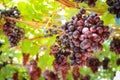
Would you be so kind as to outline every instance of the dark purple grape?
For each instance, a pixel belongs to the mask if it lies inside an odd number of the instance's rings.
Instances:
[[[101,38],[98,34],[93,33],[92,36],[92,40],[96,42],[98,42],[102,39]]]
[[[79,40],[83,41],[83,40],[87,39],[87,35],[83,34],[81,36],[80,34]]]
[[[96,28],[96,26],[92,26],[91,28],[90,26],[90,31],[93,33],[97,31]]]
[[[86,27],[82,29],[82,33],[85,34],[89,34],[90,32],[89,28]]]
[[[78,22],[77,20],[77,26],[84,26],[84,24],[83,20],[79,20]]]
[[[81,8],[80,11],[81,14],[85,14],[86,12],[87,11],[83,8]]]
[[[69,31],[74,31],[74,29],[75,29],[73,25],[70,25],[68,28]]]
[[[73,32],[69,32],[68,35],[68,36],[71,40],[73,37]]]
[[[78,32],[77,30],[73,32],[73,37],[75,38],[79,38],[80,35],[79,30]]]
[[[82,32],[83,26],[79,26],[78,28],[77,26],[77,30],[80,32]]]
[[[109,27],[107,26],[104,27],[104,32],[109,32]]]
[[[85,40],[81,42],[80,46],[82,49],[86,49],[90,47],[91,45],[91,41],[87,39],[85,39]]]
[[[98,23],[100,21],[100,17],[96,16],[94,19],[95,23]]]
[[[103,32],[103,28],[101,27],[97,27],[97,32],[100,34],[104,33]]]

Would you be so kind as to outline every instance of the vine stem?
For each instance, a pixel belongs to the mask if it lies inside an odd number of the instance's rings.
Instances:
[[[32,26],[36,28],[39,28],[39,26],[45,26],[46,28],[58,30],[63,31],[61,29],[53,27],[48,27],[49,24],[52,18],[53,17],[50,17],[46,25],[46,23],[35,22],[31,22],[20,20],[14,18],[8,17],[4,18],[7,19],[12,20],[16,22],[20,22],[30,26]],[[2,29],[1,27],[0,29]]]
[[[120,28],[113,28],[114,32],[119,33],[120,33]]]
[[[113,34],[109,37],[111,38],[115,38],[120,39],[120,36],[118,35]]]
[[[68,7],[70,7],[80,9],[79,5],[76,3],[74,3],[68,0],[55,0]],[[102,14],[102,12],[101,11],[105,9],[98,9],[86,8],[87,11],[93,11],[99,13],[101,16]]]
[[[39,37],[31,38],[24,38],[21,40],[35,40],[43,38],[46,38],[43,36],[37,36]]]
[[[20,20],[14,18],[8,17],[4,18],[7,19],[12,20],[16,22],[20,22],[26,24],[30,26],[34,26],[35,28],[39,28],[41,26],[45,25],[45,23],[36,22],[32,22]]]

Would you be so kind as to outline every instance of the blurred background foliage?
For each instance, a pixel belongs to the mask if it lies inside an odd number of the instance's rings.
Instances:
[[[29,60],[31,60],[35,58],[36,54],[39,54],[38,66],[42,69],[42,73],[43,72],[47,69],[53,70],[52,63],[54,59],[55,58],[49,55],[50,51],[50,46],[54,44],[55,43],[56,35],[53,35],[55,36],[45,38],[44,35],[45,35],[45,31],[49,28],[54,28],[53,25],[55,25],[58,27],[59,27],[67,21],[73,16],[80,11],[78,9],[74,7],[68,7],[62,4],[58,1],[52,0],[0,0],[0,8],[1,10],[10,8],[11,7],[17,6],[21,13],[22,19],[23,22],[17,22],[17,25],[25,29],[25,39],[21,40],[17,46],[12,48],[9,47],[10,45],[7,38],[3,33],[1,29],[0,32],[0,41],[4,43],[3,44],[1,48],[0,46],[0,51],[4,52],[0,55],[0,63],[7,62],[5,61],[10,61],[10,57],[14,58],[13,59],[13,64],[10,64],[0,69],[0,80],[6,80],[4,79],[11,80],[12,80],[12,76],[15,71],[19,71],[19,80],[22,80],[22,77],[24,77],[28,80],[29,80],[29,76],[27,70],[26,72],[26,67],[22,65],[22,60],[23,58],[22,53],[30,54],[31,55]],[[110,38],[109,40],[104,43],[103,46],[104,47],[102,51],[92,54],[99,58],[100,61],[102,61],[106,55],[107,56],[110,58],[110,62],[109,65],[110,69],[104,71],[102,67],[100,67],[98,73],[94,74],[93,74],[91,70],[85,66],[84,67],[80,69],[80,73],[84,75],[88,74],[91,76],[91,80],[111,80],[114,75],[114,73],[116,70],[120,70],[120,66],[116,66],[116,59],[120,57],[119,55],[117,55],[109,50],[109,44],[111,40]],[[114,29],[115,27],[119,28],[120,26],[116,24],[114,15],[108,13],[107,8],[108,7],[104,0],[98,0],[95,7],[90,9],[85,3],[83,3],[79,4],[80,7],[85,6],[83,7],[87,8],[89,13],[99,13],[99,16],[100,14],[102,20],[104,20],[105,25],[109,25],[111,29]],[[72,80],[72,75],[71,71],[69,71],[68,78],[68,80]],[[42,75],[42,77],[39,78],[39,80],[44,80]],[[0,26],[2,23],[3,22],[0,22]],[[1,25],[0,28],[2,27]]]

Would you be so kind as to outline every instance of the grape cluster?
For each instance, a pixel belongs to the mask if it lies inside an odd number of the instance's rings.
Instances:
[[[17,8],[16,6],[12,8],[11,8],[8,10],[2,10],[1,12],[1,16],[4,17],[10,17],[18,19],[20,18],[20,12]]]
[[[111,51],[117,53],[115,54],[120,54],[120,47],[119,49],[120,45],[120,39],[113,38],[113,39],[110,44],[110,49]]]
[[[12,20],[7,19],[6,17],[10,17],[18,19],[20,18],[20,13],[18,9],[16,8],[18,7],[13,7],[15,8],[11,8],[10,10],[5,10],[1,11],[1,15],[4,19],[5,17],[6,22],[3,26],[3,30],[4,34],[8,37],[11,47],[13,47],[17,45],[20,40],[24,37],[24,30],[21,28],[17,26],[16,27],[16,22]]]
[[[94,7],[97,0],[73,0],[76,2],[80,3],[84,2],[88,4],[90,7]]]
[[[93,57],[89,58],[88,57],[88,62],[87,66],[91,68],[94,73],[98,71],[98,68],[101,64],[98,58],[93,58],[95,57],[91,58]]]
[[[110,31],[109,27],[104,25],[104,23],[97,14],[91,14],[87,15],[86,12],[87,11],[83,8],[81,8],[79,13],[75,16],[73,16],[71,20],[65,23],[65,24],[61,26],[63,32],[64,33],[56,37],[56,43],[51,48],[51,54],[54,55],[55,59],[53,63],[53,66],[56,72],[61,71],[62,73],[62,78],[65,80],[66,80],[66,76],[69,69],[71,64],[74,68],[76,66],[79,67],[89,64],[87,65],[94,71],[92,72],[96,72],[100,64],[99,60],[96,58],[92,58],[88,59],[94,51],[98,51],[102,50],[102,43],[109,38],[110,32]],[[76,75],[77,71],[73,69],[73,75],[74,79],[79,79],[79,75]],[[70,60],[70,65],[68,62],[68,56]]]
[[[119,57],[116,61],[116,63],[119,67],[120,65],[120,59]]]
[[[51,47],[53,48],[52,49],[51,54],[54,55],[55,59],[53,62],[53,66],[56,72],[61,72],[62,76],[62,79],[65,80],[66,80],[67,75],[68,73],[69,68],[70,70],[70,66],[67,60],[67,56],[71,53],[70,52],[66,50],[67,51],[62,51],[64,50],[60,49],[59,45],[55,45]]]
[[[52,71],[46,70],[43,75],[45,80],[59,80],[58,75],[58,74]]]
[[[109,6],[108,11],[113,14],[115,14],[117,18],[120,18],[120,0],[107,0],[106,2],[108,5]]]
[[[38,66],[37,68],[37,62],[35,60],[31,60],[30,63],[29,67],[29,71],[28,71],[30,76],[30,80],[37,80],[41,75],[41,70]]]
[[[102,62],[103,69],[108,69],[108,64],[110,60],[108,57],[105,57],[103,61]]]
[[[12,24],[8,22],[6,22],[3,26],[3,32],[4,32],[6,36],[8,36],[9,41],[11,46],[12,47],[16,46],[21,39],[22,38],[24,37],[24,30],[21,28],[14,25],[16,24]]]
[[[90,56],[92,52],[97,51],[103,50],[102,49],[102,43],[109,38],[110,32],[109,28],[108,26],[104,26],[104,24],[102,20],[100,20],[100,17],[96,15],[98,14],[85,15],[86,11],[84,8],[81,8],[79,13],[75,16],[72,17],[72,20],[71,20],[61,27],[64,29],[65,34],[63,34],[67,37],[64,38],[67,44],[67,46],[70,46],[71,51],[72,49],[73,54],[70,55],[73,57],[69,59],[73,60],[75,60],[71,62],[75,63],[73,62],[79,63],[83,62],[80,57],[85,55],[86,56],[81,58],[86,59],[85,57]],[[77,57],[75,55],[76,53]]]

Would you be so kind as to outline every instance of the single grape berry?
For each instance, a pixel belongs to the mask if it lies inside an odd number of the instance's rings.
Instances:
[[[80,46],[82,49],[86,49],[90,47],[91,45],[91,41],[87,39],[83,41],[82,41],[80,45]]]

